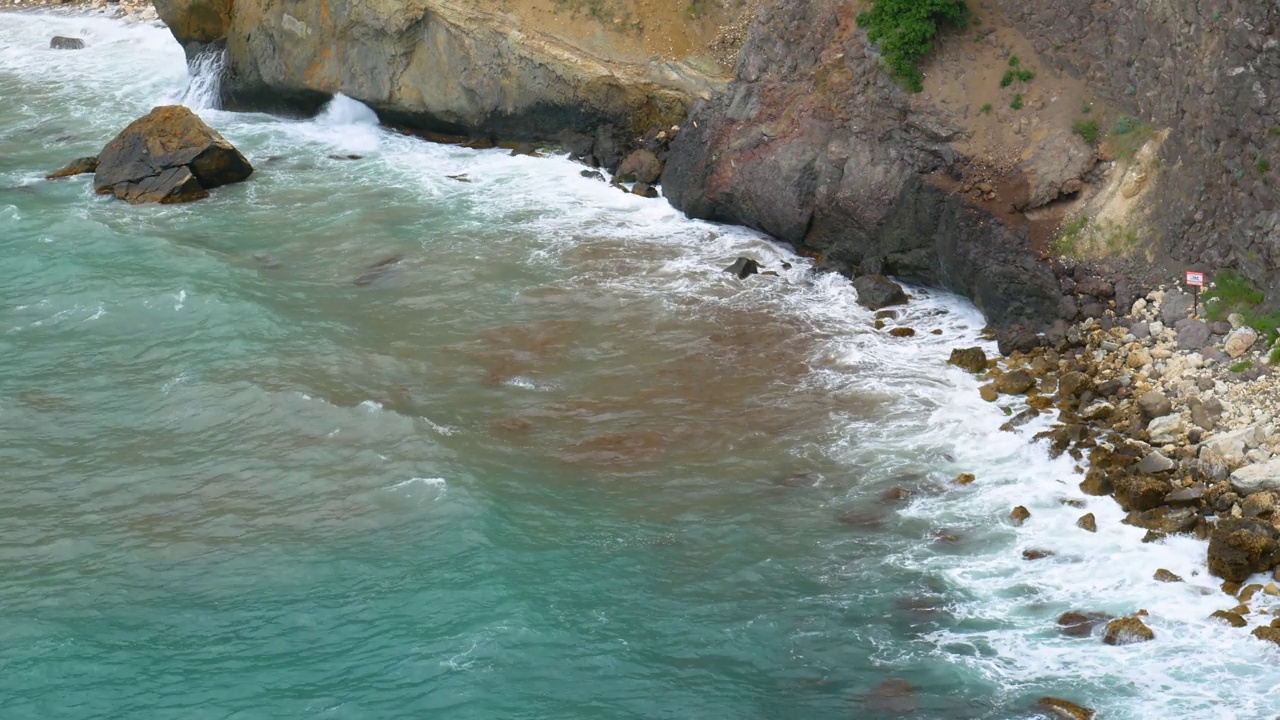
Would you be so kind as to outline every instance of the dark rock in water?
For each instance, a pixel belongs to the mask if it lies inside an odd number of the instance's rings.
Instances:
[[[511,146],[510,155],[513,157],[522,155],[536,157],[541,157],[532,143],[524,142],[519,142]]]
[[[781,480],[780,484],[786,487],[798,488],[803,487],[813,487],[819,484],[822,476],[815,473],[798,473],[789,476]]]
[[[881,683],[864,697],[864,706],[867,711],[879,715],[907,715],[915,712],[917,706],[913,694],[912,686],[907,681],[899,679],[890,679]]]
[[[64,50],[75,50],[82,49],[86,46],[83,40],[79,38],[71,38],[60,36],[55,36],[51,38],[49,46],[51,49]]]
[[[974,374],[984,372],[987,368],[987,357],[981,347],[971,347],[969,348],[957,348],[952,351],[948,360],[949,364],[955,365]]]
[[[996,390],[1002,394],[1017,395],[1024,394],[1036,386],[1036,380],[1027,370],[1019,369],[1002,374],[995,382]]]
[[[906,294],[898,284],[882,275],[864,275],[853,280],[853,285],[857,293],[859,304],[872,310],[876,310],[893,305],[905,304],[907,300]]]
[[[371,286],[379,283],[387,278],[398,264],[403,260],[403,256],[395,255],[383,259],[369,266],[366,271],[357,277],[353,282],[358,286]]]
[[[1057,624],[1062,628],[1061,632],[1065,635],[1072,637],[1088,637],[1092,632],[1094,627],[1101,622],[1108,619],[1107,614],[1095,612],[1079,612],[1071,611],[1062,614],[1057,619]]]
[[[45,180],[50,180],[74,176],[81,174],[92,173],[96,171],[98,164],[98,159],[95,155],[76,159],[72,161],[64,167],[50,173],[45,176]]]
[[[103,148],[95,176],[95,190],[100,194],[110,194],[134,204],[151,202],[168,203],[186,202],[206,197],[209,189],[247,179],[253,172],[252,166],[232,145],[210,128],[191,111],[183,106],[161,106],[131,124]]]
[[[625,158],[619,166],[615,177],[616,181],[650,184],[657,182],[661,175],[664,163],[650,150],[635,150]]]
[[[912,328],[906,327],[897,327],[890,329],[889,334],[894,337],[902,338],[914,336],[916,331]]]
[[[600,172],[596,170],[580,170],[580,175],[585,178],[598,180],[603,182],[605,179],[604,175]]]
[[[1229,519],[1219,521],[1211,534],[1208,552],[1208,566],[1210,574],[1234,582],[1243,582],[1251,573],[1268,571],[1280,562],[1280,534],[1269,523],[1251,519]]]
[[[1161,568],[1156,570],[1153,575],[1153,579],[1159,582],[1172,583],[1183,582],[1183,578],[1164,568]]]
[[[336,160],[361,160],[364,156],[357,154],[332,154],[327,157]],[[455,179],[457,177],[449,176]]]
[[[759,272],[759,266],[757,262],[748,258],[740,257],[730,266],[725,268],[725,272],[731,273],[740,279],[744,279],[750,275],[755,274]]]
[[[909,502],[915,494],[911,491],[899,486],[895,486],[880,493],[879,497],[883,502],[890,503],[902,503]]]
[[[646,183],[636,182],[630,190],[631,194],[637,195],[648,198],[656,198],[660,196],[657,189]]]
[[[467,183],[471,183],[471,180],[465,172],[460,174],[446,175],[446,178],[460,182]]]
[[[1027,549],[1022,552],[1023,559],[1031,561],[1043,559],[1054,556],[1055,553],[1051,551],[1035,549]]]
[[[1103,643],[1110,645],[1124,645],[1153,640],[1155,636],[1153,631],[1136,616],[1118,618],[1107,623],[1104,633]]]
[[[1037,707],[1046,712],[1058,720],[1093,720],[1096,711],[1071,702],[1057,698],[1049,697],[1042,697],[1037,702]]]
[[[1079,518],[1076,524],[1080,528],[1090,532],[1096,532],[1097,530],[1095,514],[1091,513],[1087,513]]]

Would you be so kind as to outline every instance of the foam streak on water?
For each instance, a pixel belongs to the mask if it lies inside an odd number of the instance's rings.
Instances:
[[[1203,544],[1179,538],[1144,545],[1110,499],[1082,497],[1070,459],[1051,460],[1028,438],[1047,423],[999,431],[1018,401],[981,402],[974,377],[944,363],[952,347],[980,345],[981,316],[962,299],[917,287],[895,323],[917,329],[907,340],[876,332],[845,279],[811,272],[807,261],[751,232],[688,220],[671,208],[581,176],[575,163],[421,143],[380,129],[370,109],[343,96],[307,122],[216,110],[213,66],[184,74],[181,53],[165,30],[83,18],[0,15],[0,419],[0,467],[6,468],[6,501],[0,508],[0,690],[6,718],[207,717],[877,718],[873,687],[898,677],[915,687],[909,718],[1026,718],[1037,696],[1058,695],[1098,708],[1101,718],[1270,718],[1280,713],[1280,650],[1206,617],[1233,604],[1205,573]],[[43,172],[96,149],[136,116],[178,96],[254,162],[254,178],[190,206],[132,207],[94,195],[84,178],[45,183]],[[1053,619],[1067,609],[1129,614],[1146,608],[1156,641],[1116,648],[1058,634]],[[743,254],[778,274],[739,281],[720,270]],[[84,36],[85,51],[59,54],[45,49],[50,34]],[[1020,529],[1003,522],[1015,504],[1033,513]],[[1097,515],[1096,535],[1074,527],[1083,512]],[[1179,585],[1151,580],[1161,566],[1184,577]],[[1055,553],[1042,561],[1022,560],[1024,548]],[[951,482],[960,471],[978,476],[964,488]]]

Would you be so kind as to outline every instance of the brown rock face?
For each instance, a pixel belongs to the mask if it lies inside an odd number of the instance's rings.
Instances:
[[[1109,645],[1122,645],[1153,640],[1155,636],[1153,631],[1143,623],[1138,616],[1118,618],[1109,622],[1105,628],[1103,642]]]
[[[154,0],[154,5],[158,15],[171,29],[180,42],[211,43],[225,38],[231,26],[233,0]]]
[[[50,180],[57,179],[95,172],[98,165],[98,160],[96,156],[84,157],[74,160],[62,168],[46,175],[45,179]]]
[[[134,204],[153,202],[164,203],[186,202],[206,197],[209,189],[247,179],[253,171],[252,166],[235,148],[187,108],[179,106],[162,106],[132,123],[106,146],[99,155],[95,178],[95,190],[100,194],[110,194]]]
[[[960,348],[952,350],[948,363],[975,374],[984,372],[987,368],[987,358],[982,348],[978,347]]]
[[[1280,534],[1269,524],[1256,520],[1223,520],[1218,523],[1212,533],[1208,550],[1208,564],[1210,573],[1232,582],[1243,582],[1251,573],[1268,571],[1280,562]]]

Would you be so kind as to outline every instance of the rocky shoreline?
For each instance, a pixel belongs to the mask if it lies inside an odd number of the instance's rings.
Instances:
[[[1053,457],[1066,453],[1079,462],[1081,493],[1112,497],[1127,514],[1124,522],[1148,531],[1142,542],[1158,542],[1171,534],[1191,535],[1206,541],[1208,573],[1222,580],[1221,589],[1229,598],[1213,616],[1233,628],[1248,628],[1259,639],[1280,643],[1280,619],[1250,603],[1263,596],[1280,596],[1280,383],[1272,370],[1271,345],[1237,313],[1212,323],[1192,315],[1192,296],[1176,288],[1160,287],[1123,305],[1042,336],[1026,336],[1000,360],[988,360],[980,348],[956,349],[950,362],[980,376],[983,399],[993,402],[1012,396],[1024,397],[1026,409],[1013,415],[1003,429],[1013,432],[1043,413],[1056,413],[1054,425],[1034,438],[1047,442]],[[1113,645],[1150,640],[1155,634],[1140,620],[1145,611],[1118,619],[1084,609],[1059,618],[1064,634],[1088,637],[1104,621],[1103,641]],[[1079,285],[1099,296],[1115,297],[1117,291],[1107,280],[1083,278]],[[1009,516],[1014,525],[1036,521],[1024,507],[1016,507]],[[1181,583],[1182,579],[1164,568],[1154,570],[1154,580]],[[1097,531],[1093,514],[1084,514],[1077,524],[1081,532]],[[1275,573],[1261,582],[1244,584],[1259,573]],[[961,485],[974,481],[967,473],[956,481]]]

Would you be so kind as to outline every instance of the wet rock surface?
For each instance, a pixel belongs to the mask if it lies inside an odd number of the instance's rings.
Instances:
[[[130,203],[172,203],[187,202],[207,197],[209,189],[246,180],[253,172],[252,166],[236,149],[187,108],[180,106],[161,106],[131,124],[105,146],[99,155],[94,179],[95,191],[101,194],[111,194]]]

